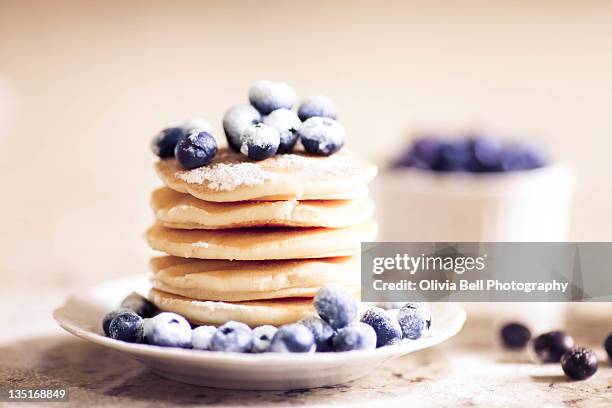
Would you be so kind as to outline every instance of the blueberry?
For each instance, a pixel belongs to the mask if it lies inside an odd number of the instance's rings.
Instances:
[[[247,127],[242,134],[240,138],[241,142],[240,152],[254,160],[263,160],[272,156],[277,152],[280,142],[280,136],[278,131],[274,128],[265,124],[259,123]]]
[[[609,358],[612,359],[612,333],[610,333],[606,339],[604,343],[604,347],[606,351]]]
[[[180,127],[165,128],[155,136],[151,144],[151,148],[154,154],[161,158],[168,158],[174,156],[176,144],[185,136],[185,130]]]
[[[333,346],[335,351],[340,351],[363,350],[376,348],[377,340],[376,334],[373,328],[370,325],[360,322],[354,324],[343,328],[338,331],[338,332],[333,338]]]
[[[167,312],[163,312],[147,321],[145,325],[145,336],[148,343],[154,345],[166,347],[178,347],[187,348],[191,346],[191,328],[187,320],[178,314]]]
[[[529,329],[524,325],[519,323],[508,323],[502,327],[500,333],[502,342],[504,346],[510,349],[521,349],[526,347],[531,338],[531,333]]]
[[[501,153],[500,158],[500,169],[507,172],[512,171],[524,170],[529,168],[529,161],[525,151],[520,145],[514,144],[510,144],[505,146]]]
[[[298,109],[298,116],[300,120],[304,121],[312,117],[325,117],[333,119],[337,119],[336,105],[330,98],[322,95],[316,95],[307,98],[301,103]]]
[[[214,351],[243,352],[247,352],[251,350],[252,346],[252,336],[251,329],[246,324],[234,321],[229,321],[218,328],[211,340],[210,349]]]
[[[199,129],[200,131],[204,131],[208,133],[212,133],[212,127],[210,123],[206,120],[202,118],[196,118],[198,117],[187,120],[179,126],[184,129],[185,133],[189,132],[191,130],[195,129]]]
[[[283,82],[276,82],[265,80],[260,80],[251,86],[248,94],[250,103],[263,115],[267,115],[273,111],[282,108],[291,109],[295,103],[296,95],[293,89],[287,84]]]
[[[109,337],[119,340],[132,343],[138,343],[142,342],[143,336],[143,319],[135,313],[131,311],[126,311],[121,313],[120,313],[111,320],[109,327]]]
[[[254,328],[252,333],[253,339],[253,343],[251,351],[257,353],[264,352],[268,350],[271,344],[272,340],[274,336],[277,331],[276,327],[269,325],[265,325]]]
[[[323,352],[332,351],[332,338],[334,334],[334,329],[327,323],[321,319],[316,317],[309,317],[298,322],[310,330],[314,337],[317,352]]]
[[[286,153],[292,150],[298,139],[298,130],[302,123],[295,113],[287,109],[282,108],[274,111],[264,118],[263,123],[276,129],[279,133],[280,141],[277,153]]]
[[[229,145],[233,150],[238,152],[240,151],[241,143],[240,138],[245,129],[250,125],[262,122],[262,118],[259,112],[249,104],[240,104],[232,107],[225,112],[223,119],[223,128]]]
[[[210,163],[217,153],[217,145],[213,136],[209,133],[196,129],[192,129],[184,138],[180,140],[176,146],[175,155],[180,164],[187,169],[192,169],[204,166]]]
[[[477,136],[472,139],[473,158],[473,162],[471,163],[470,170],[480,172],[494,172],[500,170],[500,162],[502,151],[502,145],[498,140],[481,136]]]
[[[431,165],[432,169],[436,171],[466,171],[473,158],[473,153],[470,141],[459,139],[457,140],[450,140],[441,144],[438,158]]]
[[[105,315],[102,322],[102,327],[104,332],[108,337],[109,333],[109,327],[112,320],[113,319],[118,315],[125,312],[131,310],[124,308],[119,308],[121,309],[114,310]]]
[[[376,307],[369,309],[365,312],[360,321],[372,327],[376,334],[376,346],[379,347],[390,345],[397,343],[402,340],[402,330],[397,320],[392,317],[386,310]]]
[[[561,359],[562,356],[574,346],[573,338],[563,331],[554,331],[542,334],[534,339],[533,344],[533,350],[537,359],[543,363],[558,363]]]
[[[575,348],[563,354],[561,361],[561,365],[564,372],[570,379],[579,380],[584,380],[594,375],[598,368],[598,359],[595,353],[591,350],[584,348]]]
[[[330,325],[333,329],[337,330],[350,324],[356,319],[358,306],[357,302],[352,294],[342,286],[334,284],[328,284],[317,291],[314,298],[314,306],[319,316]]]
[[[192,330],[191,335],[191,344],[193,349],[205,350],[209,349],[212,337],[216,331],[216,327],[212,326],[199,326]]]
[[[316,348],[314,336],[307,327],[296,322],[295,324],[285,325],[279,328],[272,340],[269,350],[272,352],[287,353],[297,352],[302,353],[313,352]]]
[[[345,140],[345,131],[343,126],[332,118],[311,117],[304,122],[298,131],[302,144],[307,152],[317,155],[328,156],[338,151],[343,147]]]
[[[139,294],[134,292],[126,297],[121,303],[120,307],[125,308],[131,310],[143,318],[148,318],[153,316],[157,309],[155,305],[145,298]]]
[[[403,338],[415,340],[424,336],[429,330],[431,328],[432,318],[431,310],[427,304],[423,303],[415,303],[411,302],[404,305],[398,313],[397,318],[402,331]]]

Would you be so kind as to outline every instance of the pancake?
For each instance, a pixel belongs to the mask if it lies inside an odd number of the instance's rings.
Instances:
[[[321,286],[331,283],[340,284],[356,292],[360,287],[360,266],[359,257],[352,257],[299,260],[251,261],[197,260],[165,256],[150,259],[154,274],[152,281],[153,287],[165,292],[200,300],[240,301],[294,297],[312,297]]]
[[[370,220],[350,227],[337,229],[321,228],[263,228],[216,230],[183,230],[166,228],[159,223],[154,224],[146,233],[146,238],[151,248],[176,256],[186,258],[239,260],[262,260],[285,259],[319,258],[354,255],[360,252],[360,243],[371,241],[375,238],[377,231],[377,224]]]
[[[228,202],[254,200],[284,200],[353,199],[356,190],[363,190],[364,186],[373,179],[377,171],[375,166],[345,151],[327,157],[310,155],[299,151],[289,154],[281,154],[259,162],[253,161],[243,155],[228,148],[221,149],[210,165],[190,170],[186,170],[173,158],[158,161],[155,166],[158,175],[167,186],[178,192],[187,193],[202,200],[216,202]]]
[[[199,325],[213,325],[217,326],[232,320],[242,322],[252,327],[268,324],[276,326],[296,322],[304,318],[315,314],[311,298],[289,298],[273,300],[262,300],[242,302],[199,301],[163,292],[156,289],[151,289],[148,298],[161,310],[173,312],[181,315],[194,324]]]
[[[340,228],[356,224],[369,218],[374,211],[374,202],[368,198],[353,200],[283,201],[256,201],[217,203],[200,200],[188,194],[179,193],[169,188],[161,188],[153,192],[151,199],[151,203],[156,219],[163,225],[170,228],[191,229],[219,229],[249,227],[280,226],[299,227],[319,227]]]

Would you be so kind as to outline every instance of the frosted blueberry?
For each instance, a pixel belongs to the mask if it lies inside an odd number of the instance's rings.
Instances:
[[[310,330],[314,337],[317,352],[324,352],[332,350],[332,338],[334,334],[334,329],[327,323],[321,319],[316,317],[309,317],[298,322]]]
[[[176,158],[183,167],[187,169],[192,169],[204,166],[210,163],[217,153],[217,145],[213,136],[209,133],[196,129],[192,129],[184,138],[180,140],[176,146],[175,153]]]
[[[335,284],[328,284],[317,291],[314,298],[314,306],[319,316],[331,326],[335,330],[346,326],[352,323],[357,318],[357,302],[351,292],[339,285]]]
[[[544,363],[558,363],[563,355],[568,351],[574,347],[574,342],[573,338],[563,331],[552,331],[540,335],[534,339],[532,345],[535,356],[538,361]]]
[[[376,345],[378,347],[394,344],[398,342],[402,339],[402,330],[397,320],[390,315],[386,310],[376,307],[369,309],[365,312],[360,321],[370,326],[374,329],[377,338]]]
[[[229,321],[218,328],[211,339],[210,350],[217,351],[240,352],[247,352],[251,350],[252,346],[252,336],[251,329],[244,323],[233,321]]]
[[[274,128],[265,124],[259,123],[247,127],[241,136],[241,145],[240,152],[253,160],[263,160],[272,156],[277,152],[280,142],[280,136],[278,131]]]
[[[196,117],[185,121],[179,126],[187,132],[193,129],[198,129],[212,134],[212,127],[210,123],[206,120],[202,118]]]
[[[251,351],[257,353],[264,352],[268,350],[271,344],[272,340],[274,336],[277,331],[276,327],[269,325],[265,325],[254,328],[252,332],[253,338],[253,343]]]
[[[250,87],[248,95],[249,101],[262,115],[266,115],[275,110],[282,108],[291,109],[295,103],[296,95],[293,89],[287,84],[283,82],[277,82],[266,80],[259,80]]]
[[[328,156],[338,151],[343,147],[345,140],[345,131],[343,126],[332,118],[311,117],[304,122],[298,131],[302,144],[307,152],[317,155]]]
[[[174,156],[175,148],[179,140],[181,140],[185,135],[185,130],[180,127],[173,127],[164,129],[154,137],[151,143],[151,148],[154,154],[161,158],[168,158]]]
[[[236,151],[240,151],[241,143],[240,138],[245,129],[250,125],[260,123],[262,119],[261,115],[255,108],[248,104],[241,104],[233,106],[226,111],[223,118],[223,127],[228,143],[229,147]]]
[[[399,311],[397,318],[402,331],[403,338],[411,339],[413,340],[418,339],[425,335],[430,329],[432,321],[432,317],[431,310],[427,304],[423,303],[407,303]]]
[[[155,305],[145,298],[139,294],[134,292],[127,296],[121,303],[120,307],[125,308],[131,310],[143,318],[147,318],[151,317],[155,313],[157,309]]]
[[[143,336],[143,319],[138,315],[132,311],[125,311],[120,313],[111,320],[108,331],[109,331],[109,337],[119,340],[132,343],[138,343],[142,342]]]
[[[327,96],[319,95],[314,95],[303,100],[298,109],[298,116],[300,120],[304,121],[312,117],[325,117],[333,119],[337,119],[337,111],[335,103]]]
[[[298,352],[302,353],[306,352],[314,352],[316,348],[314,337],[310,330],[302,324],[297,323],[280,327],[275,334],[272,340],[272,342],[268,351],[283,353],[289,353]]]
[[[212,326],[199,326],[192,330],[191,337],[191,344],[193,349],[205,350],[209,349],[212,337],[216,331],[216,327]]]
[[[358,322],[354,324],[340,329],[333,338],[333,346],[335,351],[340,351],[363,350],[376,348],[377,338],[375,331],[371,326],[361,322]]]
[[[114,310],[105,315],[102,322],[102,327],[104,332],[108,337],[109,333],[109,327],[112,320],[113,319],[118,315],[124,312],[129,311],[130,311],[130,309],[124,308],[119,308],[121,309]]]
[[[191,344],[191,327],[185,318],[177,314],[168,312],[163,312],[148,320],[145,325],[145,336],[148,343],[154,345],[166,347],[177,347],[188,348]]]
[[[298,130],[302,123],[295,113],[290,110],[282,108],[274,111],[264,118],[263,123],[276,129],[279,133],[280,141],[277,153],[286,153],[292,150],[298,139]]]

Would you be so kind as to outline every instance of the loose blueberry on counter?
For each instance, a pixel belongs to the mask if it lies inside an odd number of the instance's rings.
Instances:
[[[604,347],[606,351],[609,358],[612,359],[612,333],[610,333],[606,339],[604,343]]]
[[[120,313],[111,320],[108,331],[109,331],[109,337],[114,339],[132,343],[138,343],[142,342],[143,336],[143,321],[142,317],[132,311],[125,311]]]
[[[264,160],[274,155],[278,150],[280,143],[280,136],[278,131],[274,128],[265,124],[259,123],[247,127],[242,134],[240,138],[241,144],[240,152],[246,156],[253,160]]]
[[[212,326],[200,326],[193,329],[191,333],[191,344],[193,349],[205,350],[209,349],[212,337],[216,331],[216,327]]]
[[[259,353],[267,351],[270,347],[273,338],[278,329],[276,327],[269,325],[264,325],[255,328],[252,333],[253,337],[253,343],[251,351],[255,353]]]
[[[309,317],[298,322],[310,330],[314,337],[317,352],[327,352],[333,350],[332,345],[332,340],[334,333],[334,329],[327,323],[321,319],[316,317]]]
[[[398,343],[402,338],[402,330],[397,320],[391,317],[387,311],[378,307],[370,308],[365,312],[360,321],[372,327],[376,334],[376,347],[380,347]]]
[[[105,315],[102,322],[102,327],[105,334],[105,335],[109,336],[109,327],[112,320],[113,319],[118,315],[125,312],[130,311],[130,309],[123,308],[119,308],[121,309],[114,310]]]
[[[131,310],[143,318],[148,318],[153,316],[157,309],[155,305],[145,298],[139,294],[134,292],[126,297],[121,303],[120,307],[125,308]]]
[[[266,80],[260,80],[252,85],[248,92],[249,101],[262,115],[266,115],[275,110],[283,108],[290,109],[293,107],[296,99],[296,95],[293,89],[287,84],[283,82],[277,82]]]
[[[173,127],[164,129],[154,137],[151,144],[151,148],[154,154],[161,158],[168,158],[174,156],[176,146],[179,140],[181,140],[185,135],[185,130],[180,127]]]
[[[200,131],[204,131],[212,134],[212,127],[210,123],[206,120],[202,118],[196,118],[192,118],[182,123],[179,127],[183,128],[186,133],[194,129],[199,129]]]
[[[152,318],[147,320],[144,328],[146,341],[150,344],[165,347],[176,347],[187,348],[191,347],[191,327],[185,318],[177,314],[169,312],[163,312]]]
[[[334,329],[337,330],[350,324],[356,319],[358,310],[357,302],[351,292],[350,292],[342,286],[335,284],[329,284],[320,288],[316,293],[314,299],[314,306],[319,316]]]
[[[252,336],[251,329],[244,323],[233,321],[229,321],[218,328],[211,339],[210,350],[216,351],[239,352],[247,352],[251,350],[252,346]]]
[[[180,164],[187,169],[192,169],[204,166],[210,163],[217,153],[217,145],[213,136],[207,132],[197,129],[193,129],[182,139],[177,143],[175,150],[175,155]]]
[[[584,380],[594,375],[598,368],[598,359],[595,353],[591,350],[584,348],[574,348],[563,355],[561,359],[561,365],[564,372],[570,379],[579,380]]]
[[[354,324],[340,329],[333,338],[333,346],[335,351],[340,351],[363,350],[376,348],[377,340],[376,334],[373,328],[369,325],[362,322],[358,322]]]
[[[521,349],[526,347],[529,342],[531,338],[531,333],[529,329],[524,325],[519,323],[508,323],[501,328],[500,334],[502,343],[506,348],[513,349]]]
[[[286,153],[292,150],[298,139],[298,135],[297,133],[302,123],[295,113],[290,110],[282,108],[274,111],[264,118],[263,123],[276,129],[279,133],[280,141],[277,153]]]
[[[324,156],[328,156],[338,151],[343,147],[345,140],[345,131],[343,126],[332,118],[311,117],[303,123],[298,132],[301,141],[306,151],[312,154]]]
[[[542,334],[535,338],[532,345],[535,356],[541,363],[557,363],[560,361],[562,356],[574,346],[574,342],[573,338],[563,331],[554,331]]]
[[[312,117],[325,117],[333,119],[337,119],[337,111],[335,103],[327,96],[319,95],[314,95],[303,100],[298,109],[298,116],[300,120],[304,121]]]
[[[238,152],[240,151],[241,143],[240,138],[247,126],[262,122],[261,114],[252,106],[247,104],[240,104],[229,108],[225,113],[223,119],[223,128],[229,145],[233,150]]]
[[[412,302],[404,305],[398,313],[397,318],[402,331],[403,338],[415,340],[420,338],[428,332],[431,327],[432,319],[432,315],[431,310],[427,304],[423,303],[416,303]]]
[[[282,326],[278,329],[273,338],[268,351],[272,352],[287,353],[303,353],[314,352],[316,348],[315,340],[313,335],[307,327],[298,323]]]

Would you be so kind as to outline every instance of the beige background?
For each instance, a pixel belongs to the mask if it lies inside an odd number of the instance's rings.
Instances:
[[[244,101],[248,84],[262,78],[288,80],[301,96],[324,92],[335,99],[350,136],[349,146],[380,163],[396,153],[411,130],[480,127],[548,142],[558,157],[573,162],[579,171],[579,188],[574,212],[572,237],[577,240],[612,240],[612,192],[610,187],[612,140],[612,3],[603,1],[485,2],[403,2],[129,1],[0,1],[0,182],[2,186],[0,242],[0,277],[10,285],[74,285],[145,270],[148,251],[141,236],[151,218],[148,206],[149,193],[158,183],[151,168],[154,159],[147,146],[154,132],[192,116],[204,116],[215,124],[219,140],[221,115],[230,104]]]

